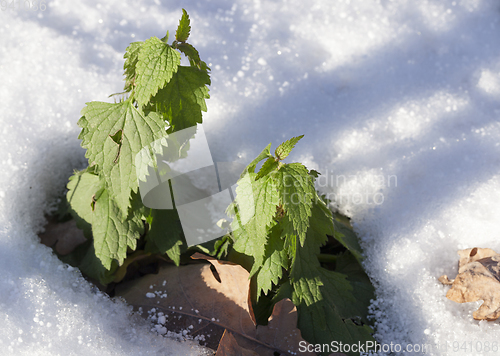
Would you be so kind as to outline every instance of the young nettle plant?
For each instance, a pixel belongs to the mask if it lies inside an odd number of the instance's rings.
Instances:
[[[154,37],[142,42],[131,43],[125,53],[125,89],[116,103],[88,102],[78,123],[82,129],[80,136],[89,164],[88,168],[75,173],[69,180],[67,198],[74,218],[88,240],[64,259],[104,285],[122,280],[130,263],[150,256],[167,256],[178,265],[187,248],[177,209],[149,209],[143,205],[138,189],[138,177],[147,173],[137,170],[135,158],[144,147],[150,147],[152,158],[156,153],[152,144],[173,133],[201,123],[210,84],[209,69],[194,47],[187,42],[190,34],[190,20],[184,9],[173,43],[168,44],[168,34],[162,39]],[[290,298],[298,308],[300,329],[304,338],[311,343],[328,344],[335,340],[351,344],[372,340],[366,318],[373,287],[360,265],[361,250],[348,221],[330,211],[315,189],[315,180],[319,174],[299,163],[283,163],[302,136],[285,141],[271,154],[269,145],[245,169],[236,189],[236,198],[226,211],[233,216],[230,233],[212,243],[196,246],[201,250],[242,265],[251,272],[251,300],[257,320],[265,324],[274,304],[284,298]],[[320,254],[320,249],[328,240],[330,245],[342,247],[336,254],[326,256],[332,271],[322,267],[325,257]],[[179,158],[185,156],[188,148],[180,144],[178,151]],[[181,65],[182,54],[190,61],[188,66]],[[257,173],[255,167],[264,161]]]
[[[124,261],[128,252],[138,249],[138,243],[143,244],[139,252],[128,261],[143,254],[154,253],[166,254],[179,265],[183,236],[176,211],[148,209],[143,206],[138,193],[138,183],[134,158],[142,148],[167,135],[202,122],[202,111],[207,111],[205,99],[209,98],[207,85],[210,85],[209,68],[200,58],[197,50],[187,42],[190,32],[190,18],[184,9],[173,43],[168,45],[169,33],[162,39],[153,37],[143,42],[131,43],[125,53],[125,89],[119,102],[112,103],[100,102],[90,102],[82,111],[82,116],[78,122],[82,130],[79,136],[85,149],[89,165],[87,169],[77,172],[69,179],[67,198],[73,215],[89,240],[69,257],[70,262],[80,267],[83,272],[105,284],[123,278],[125,268]],[[188,58],[190,66],[181,65],[181,54]]]
[[[248,166],[241,176],[249,175],[251,179],[241,179],[236,190],[236,201],[232,203],[228,210],[234,217],[232,224],[233,253],[228,256],[231,260],[240,262],[249,270],[252,281],[252,294],[257,316],[263,313],[262,320],[267,320],[272,305],[284,298],[290,298],[297,307],[299,315],[298,326],[306,340],[314,344],[328,344],[333,340],[351,344],[373,340],[371,336],[372,330],[367,324],[367,307],[373,288],[360,266],[361,250],[352,229],[345,225],[340,217],[334,217],[322,198],[317,195],[314,182],[320,173],[308,169],[300,163],[283,163],[294,146],[303,136],[290,139],[278,146],[272,156],[269,144]],[[326,243],[329,236],[334,238],[348,250],[340,255],[328,255],[336,263],[335,272],[322,267],[319,259],[320,247]],[[253,217],[243,225],[241,217],[254,212]],[[256,173],[256,166],[264,160],[260,170]],[[252,196],[255,203],[250,203],[248,196]]]

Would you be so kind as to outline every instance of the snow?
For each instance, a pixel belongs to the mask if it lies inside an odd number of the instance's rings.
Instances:
[[[499,322],[472,321],[472,313],[480,303],[457,304],[444,298],[447,289],[436,280],[442,274],[455,275],[459,248],[488,247],[500,252],[500,169],[500,39],[500,14],[497,0],[430,0],[238,1],[64,1],[47,1],[47,10],[8,9],[0,11],[0,132],[0,201],[0,347],[2,355],[131,355],[197,354],[201,352],[150,332],[151,325],[138,324],[123,302],[106,299],[81,278],[78,271],[63,266],[49,249],[39,244],[36,234],[43,228],[45,215],[73,169],[84,165],[83,151],[79,146],[77,120],[84,103],[93,100],[107,101],[109,93],[122,91],[122,55],[129,42],[174,32],[183,6],[192,18],[192,41],[212,69],[212,87],[204,127],[214,161],[252,160],[270,141],[274,146],[291,137],[305,134],[290,157],[322,172],[322,190],[337,198],[339,210],[351,216],[366,253],[366,268],[376,287],[377,297],[371,309],[376,321],[376,339],[383,344],[431,344],[429,355],[500,354],[484,348],[500,338]],[[467,349],[454,348],[466,342]]]

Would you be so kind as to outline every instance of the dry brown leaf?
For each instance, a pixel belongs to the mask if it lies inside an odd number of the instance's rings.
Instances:
[[[47,246],[54,248],[59,255],[66,255],[70,253],[78,246],[86,241],[83,231],[76,226],[76,223],[74,219],[60,223],[49,219],[48,223],[45,227],[45,231],[39,235],[41,242]]]
[[[473,313],[474,320],[495,320],[500,317],[500,255],[491,249],[474,248],[458,251],[460,257],[459,264],[459,273],[455,280],[449,280],[445,274],[438,279],[444,284],[451,284],[452,288],[448,292],[446,297],[451,300],[459,303],[472,302],[480,300],[484,301],[478,310]]]
[[[295,327],[297,324],[297,309],[289,298],[282,300],[275,304],[267,326],[258,325],[256,338],[267,345],[271,345],[278,349],[290,351],[293,355],[315,356],[316,354],[312,352],[300,352],[299,343],[302,340],[304,346],[310,345],[301,337],[301,331]],[[217,351],[216,356],[235,355],[273,355],[266,352],[270,347],[255,343],[250,343],[251,350],[241,347],[232,334],[226,332],[221,340]],[[335,353],[330,355],[345,355],[342,353]],[[233,350],[233,353],[226,353],[228,350]]]
[[[222,261],[197,253],[192,258],[204,260],[210,263],[194,263],[179,267],[168,265],[161,266],[158,274],[145,276],[139,279],[118,285],[115,294],[125,298],[136,310],[141,306],[144,312],[143,316],[147,316],[146,312],[155,307],[157,313],[162,312],[168,318],[164,326],[170,331],[189,330],[190,336],[204,335],[208,340],[206,346],[217,350],[223,333],[231,334],[235,342],[228,336],[224,337],[221,352],[227,352],[232,349],[250,350],[262,356],[273,356],[275,351],[283,355],[298,354],[299,342],[303,340],[297,327],[297,310],[289,299],[276,304],[268,326],[255,326],[252,320],[253,315],[249,306],[249,273],[239,265]],[[148,298],[145,294],[157,292],[159,296]],[[167,298],[160,298],[166,292]],[[190,325],[194,327],[190,330]]]
[[[260,356],[256,352],[246,349],[242,348],[237,342],[233,335],[229,332],[225,331],[220,341],[219,345],[217,349],[216,356]]]

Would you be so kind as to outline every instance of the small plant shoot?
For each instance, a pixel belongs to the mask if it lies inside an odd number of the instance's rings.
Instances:
[[[117,280],[115,272],[123,265],[128,252],[139,249],[149,253],[165,254],[178,265],[183,247],[182,231],[175,211],[147,209],[142,205],[138,192],[138,183],[134,158],[142,148],[169,134],[202,122],[202,112],[207,110],[205,100],[209,98],[208,87],[210,83],[209,68],[200,58],[197,50],[187,42],[190,34],[190,18],[184,9],[173,44],[168,44],[168,34],[161,39],[154,37],[142,42],[134,42],[129,45],[124,56],[125,91],[118,103],[88,102],[78,123],[82,130],[79,136],[85,149],[89,165],[87,169],[77,172],[69,180],[67,198],[74,217],[90,241],[71,256],[72,262],[80,267],[83,272],[104,284]],[[189,59],[190,66],[181,66],[181,54]]]
[[[272,309],[268,305],[267,314],[263,311],[270,300],[271,306],[284,298],[290,298],[297,307],[299,314],[298,326],[307,341],[314,344],[329,344],[333,339],[352,344],[373,340],[367,318],[367,307],[372,291],[372,286],[360,266],[361,249],[351,228],[342,224],[341,220],[333,215],[323,200],[316,192],[314,183],[319,173],[308,169],[300,163],[283,163],[301,136],[290,139],[278,146],[272,156],[269,145],[250,163],[243,174],[250,174],[252,184],[238,184],[237,197],[254,196],[255,214],[247,224],[240,224],[240,216],[248,208],[243,200],[237,200],[229,208],[235,218],[232,223],[233,253],[229,258],[244,265],[250,272],[254,291],[252,298],[256,306],[256,315],[261,308],[265,319]],[[337,266],[334,271],[322,268],[319,258],[321,248],[331,236],[346,248],[345,252],[335,257]],[[255,166],[264,161],[258,173]]]
[[[209,99],[210,69],[200,58],[198,51],[189,43],[191,25],[188,13],[184,10],[173,41],[169,43],[169,34],[161,38],[153,37],[141,42],[133,42],[127,47],[124,57],[124,92],[114,95],[116,102],[90,102],[83,108],[78,124],[82,128],[79,138],[88,158],[88,168],[74,173],[69,179],[67,197],[71,214],[88,240],[61,259],[80,268],[83,273],[103,285],[120,282],[126,276],[128,267],[141,259],[156,258],[182,265],[196,250],[242,265],[250,274],[250,299],[257,322],[266,324],[275,304],[285,298],[291,299],[298,311],[298,326],[304,339],[313,344],[326,344],[335,341],[352,344],[373,340],[367,318],[367,307],[374,290],[361,266],[362,252],[348,219],[332,212],[314,188],[319,172],[307,169],[303,164],[284,162],[303,136],[294,137],[278,146],[272,155],[269,145],[246,167],[236,188],[236,198],[227,209],[227,214],[232,217],[231,232],[212,242],[188,248],[177,210],[147,208],[141,200],[135,158],[142,149],[171,134],[202,123],[202,112],[207,110],[205,99]],[[327,244],[335,247],[335,253],[328,255],[327,264],[321,250]],[[181,56],[186,56],[188,65],[181,65]]]

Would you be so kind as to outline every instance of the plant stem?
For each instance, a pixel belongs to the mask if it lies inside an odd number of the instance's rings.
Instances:
[[[319,254],[318,257],[319,262],[326,263],[333,263],[337,261],[338,255],[324,254]]]

